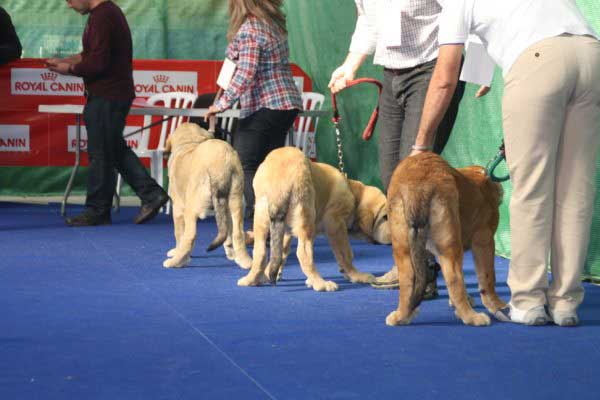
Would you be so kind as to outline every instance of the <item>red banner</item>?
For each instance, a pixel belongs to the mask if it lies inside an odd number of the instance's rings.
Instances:
[[[43,104],[84,104],[83,83],[80,78],[60,75],[45,69],[42,59],[22,59],[0,67],[0,166],[68,166],[74,163],[76,117],[72,115],[46,114],[38,112],[38,105]],[[134,79],[136,94],[139,98],[146,98],[158,93],[177,91],[196,93],[207,93],[216,92],[216,80],[223,61],[151,60],[134,60]],[[292,65],[292,71],[297,84],[305,91],[312,91],[312,81],[299,67]],[[143,123],[143,116],[132,116],[127,119],[125,133],[133,131],[141,127]],[[149,147],[156,146],[159,127],[152,131]],[[135,150],[139,140],[139,134],[128,138],[129,145]],[[87,135],[82,126],[82,147],[86,149]],[[82,164],[87,165],[87,156],[83,155]]]

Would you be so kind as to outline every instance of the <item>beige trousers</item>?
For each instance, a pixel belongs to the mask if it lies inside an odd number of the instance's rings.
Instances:
[[[512,255],[508,277],[512,305],[520,310],[528,310],[536,306],[546,304],[553,310],[574,311],[583,299],[581,276],[587,254],[595,193],[595,174],[600,135],[600,41],[584,36],[560,35],[534,44],[521,54],[506,77],[503,104],[503,122],[507,160],[513,186],[510,208],[511,247]],[[550,262],[553,281],[549,284],[547,270]]]

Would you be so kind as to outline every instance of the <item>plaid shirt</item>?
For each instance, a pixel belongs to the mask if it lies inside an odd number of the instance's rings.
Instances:
[[[355,0],[358,12],[358,17],[355,30],[350,47],[350,52],[362,54],[371,54],[375,53],[373,63],[392,69],[410,68],[435,59],[438,54],[438,17],[442,9],[443,1],[439,0]],[[401,43],[400,47],[386,47],[383,36],[384,28],[389,24],[396,24],[400,26]]]
[[[251,16],[246,19],[229,45],[226,54],[228,58],[236,63],[236,69],[228,88],[216,103],[217,108],[221,111],[230,108],[239,98],[241,107],[240,118],[245,118],[261,108],[266,108],[276,110],[302,109],[302,102],[300,94],[294,82],[288,58],[289,50],[286,36],[279,33],[270,26],[257,18]]]

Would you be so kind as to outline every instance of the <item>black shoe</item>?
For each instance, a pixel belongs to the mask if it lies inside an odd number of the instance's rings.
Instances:
[[[73,227],[90,226],[107,225],[111,225],[111,220],[110,213],[96,213],[89,210],[86,210],[80,214],[76,216],[64,219],[67,225]]]
[[[142,204],[139,214],[134,218],[134,224],[142,224],[148,221],[156,216],[161,208],[169,201],[169,196],[163,191],[159,196],[155,197],[150,203]]]

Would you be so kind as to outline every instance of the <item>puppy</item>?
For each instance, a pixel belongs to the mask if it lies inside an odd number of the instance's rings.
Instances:
[[[336,282],[324,280],[316,269],[313,258],[313,242],[318,231],[326,233],[340,268],[346,278],[352,282],[370,283],[374,278],[372,274],[359,272],[352,263],[353,255],[349,244],[348,233],[355,234],[373,242],[389,244],[391,240],[387,216],[385,195],[378,189],[364,185],[360,182],[348,180],[335,168],[325,164],[310,162],[301,151],[293,147],[285,147],[271,151],[258,169],[253,182],[256,199],[254,219],[254,248],[252,268],[247,276],[238,281],[239,286],[254,286],[269,281],[274,282],[279,278],[290,248],[291,235],[298,237],[297,256],[303,271],[307,278],[306,285],[317,291],[334,291],[338,289]],[[265,255],[266,239],[270,231],[270,259],[265,271],[266,259]]]
[[[501,186],[487,178],[484,168],[476,166],[455,170],[439,156],[432,153],[422,153],[406,159],[399,164],[393,174],[387,195],[392,242],[393,256],[398,269],[399,285],[399,307],[387,316],[386,321],[388,325],[408,324],[415,315],[423,297],[426,285],[426,248],[438,257],[456,315],[466,324],[475,326],[490,325],[490,319],[485,313],[475,313],[468,300],[462,269],[464,250],[472,249],[482,302],[490,312],[494,313],[506,305],[496,294],[495,285],[494,253],[495,249],[494,235],[499,221],[498,209],[503,193]]]
[[[192,123],[183,123],[167,138],[165,150],[170,153],[168,170],[169,178],[169,194],[173,203],[173,216],[176,247],[167,253],[169,258],[162,265],[167,268],[187,266],[190,261],[190,256],[196,237],[197,218],[204,219],[210,209],[214,208],[218,232],[217,236],[208,247],[208,252],[223,244],[228,259],[233,260],[242,268],[250,268],[252,261],[246,250],[243,226],[242,202],[244,181],[241,163],[237,154],[227,142],[213,138],[209,132]]]

